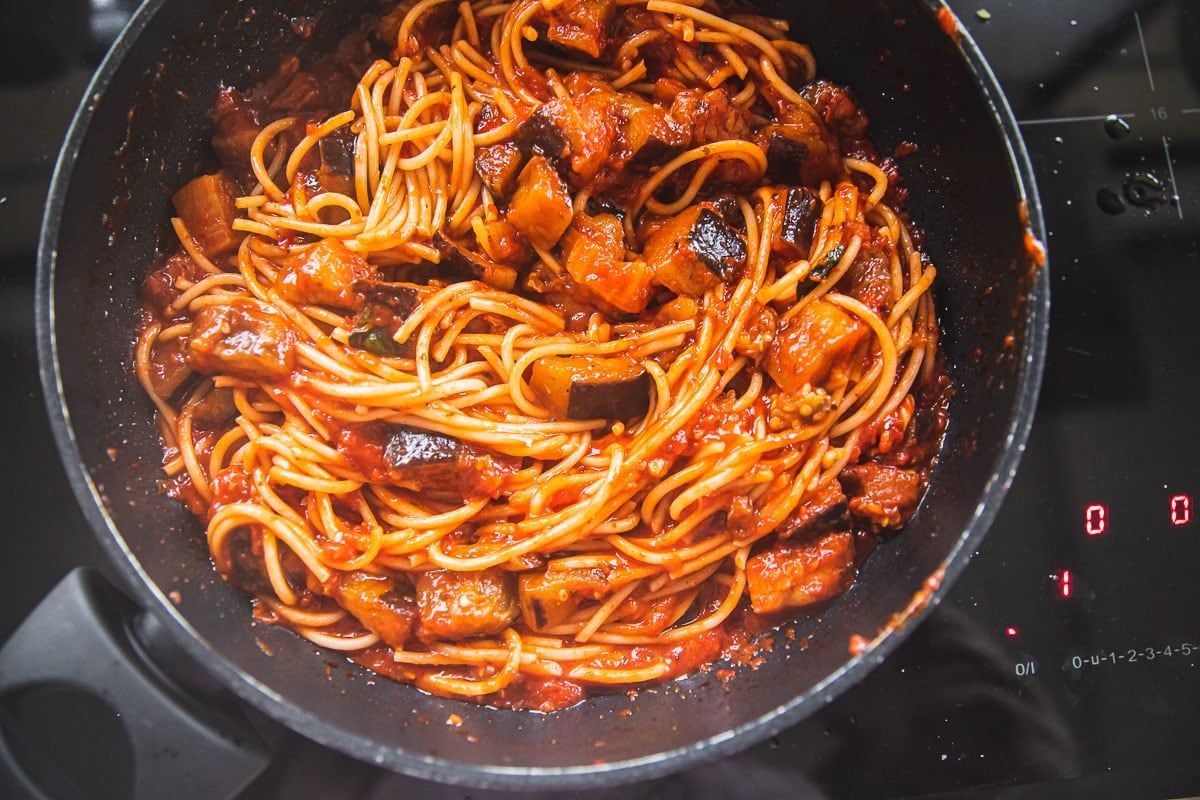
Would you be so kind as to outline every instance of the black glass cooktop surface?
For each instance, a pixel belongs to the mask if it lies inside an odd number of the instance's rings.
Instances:
[[[1200,5],[1189,0],[958,0],[952,8],[989,59],[1012,105],[1034,164],[1049,234],[1052,304],[1050,344],[1043,391],[1022,466],[992,532],[946,599],[889,660],[855,688],[810,719],[742,755],[648,784],[595,793],[596,797],[925,797],[929,796],[1176,797],[1200,794],[1200,334],[1196,306],[1200,293]],[[59,144],[88,78],[134,2],[66,0],[43,5],[5,2],[0,39],[0,400],[5,423],[0,464],[0,639],[5,638],[64,574],[79,564],[108,568],[78,509],[59,463],[37,382],[33,294],[37,234],[43,200]],[[438,786],[376,770],[282,733],[272,740],[276,761],[243,797],[487,797],[492,793]]]

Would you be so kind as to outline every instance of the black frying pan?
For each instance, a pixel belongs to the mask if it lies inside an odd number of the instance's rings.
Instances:
[[[1035,405],[1048,319],[1048,283],[1026,249],[1027,234],[1044,239],[1029,163],[1005,100],[972,41],[947,34],[925,0],[764,3],[764,12],[791,19],[793,35],[812,46],[821,75],[850,86],[867,112],[881,153],[909,141],[920,149],[901,163],[914,221],[929,231],[924,244],[939,270],[937,297],[955,394],[943,452],[920,510],[905,532],[875,552],[850,592],[816,617],[798,621],[794,643],[782,639],[761,666],[723,682],[706,673],[628,696],[602,696],[552,715],[497,710],[429,696],[410,687],[378,679],[284,630],[250,624],[247,599],[214,574],[197,521],[158,491],[160,447],[151,407],[132,375],[132,346],[143,274],[169,245],[170,194],[211,164],[206,113],[221,82],[248,87],[270,72],[280,53],[325,47],[363,6],[362,0],[258,0],[248,3],[149,0],[105,61],[70,131],[51,189],[40,253],[38,309],[43,382],[62,457],[86,515],[140,603],[162,630],[220,683],[254,706],[324,745],[412,775],[479,786],[590,786],[662,774],[760,742],[829,701],[888,655],[923,611],[913,597],[941,582],[925,599],[935,602],[978,546],[1016,469]],[[299,40],[288,20],[308,16],[319,19],[313,38]],[[853,634],[877,637],[871,650],[852,658],[847,644]],[[187,775],[188,754],[166,768]],[[462,718],[461,728],[443,724],[452,713]]]

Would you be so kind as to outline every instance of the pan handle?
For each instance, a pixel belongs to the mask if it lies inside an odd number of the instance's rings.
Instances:
[[[234,798],[265,768],[269,760],[268,749],[246,720],[188,696],[148,658],[140,633],[157,622],[113,588],[99,573],[80,567],[67,575],[30,615],[0,651],[0,796],[19,798],[131,797],[137,800],[152,798]]]

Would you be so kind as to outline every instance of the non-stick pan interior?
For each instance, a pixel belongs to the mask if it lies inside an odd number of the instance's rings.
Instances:
[[[158,613],[194,657],[251,702],[310,737],[360,757],[420,776],[479,785],[585,785],[657,774],[758,742],[822,704],[884,657],[904,630],[883,638],[862,658],[852,659],[847,644],[854,633],[874,637],[941,567],[956,575],[994,514],[1015,464],[1032,413],[1044,341],[1046,290],[1026,252],[1020,206],[1032,186],[1021,146],[1000,97],[970,45],[946,35],[925,2],[889,0],[765,4],[764,11],[790,19],[794,37],[811,45],[822,75],[851,87],[873,121],[873,135],[884,154],[906,141],[918,147],[902,164],[915,223],[926,230],[925,246],[939,269],[938,298],[956,394],[946,446],[923,508],[905,532],[876,552],[851,592],[818,616],[796,622],[794,641],[780,636],[762,665],[723,682],[710,673],[637,693],[600,697],[553,715],[500,711],[437,698],[379,678],[280,629],[251,624],[247,599],[214,575],[197,521],[158,491],[160,448],[151,408],[132,374],[132,350],[142,277],[168,243],[171,192],[209,164],[207,112],[221,83],[248,87],[270,72],[281,53],[325,47],[362,7],[361,1],[205,3],[158,0],[148,3],[106,63],[72,131],[52,191],[42,249],[41,339],[45,385],[64,457],[84,510],[140,600]],[[299,37],[306,17],[318,20],[312,38]],[[1036,233],[1040,222],[1035,198],[1029,198]],[[463,719],[460,727],[445,724],[452,713]]]

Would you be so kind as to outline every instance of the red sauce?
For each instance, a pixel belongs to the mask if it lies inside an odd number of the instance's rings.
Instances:
[[[956,42],[960,40],[961,33],[958,22],[953,13],[948,7],[942,6],[937,13],[937,21],[939,26],[946,35],[951,37]]]

